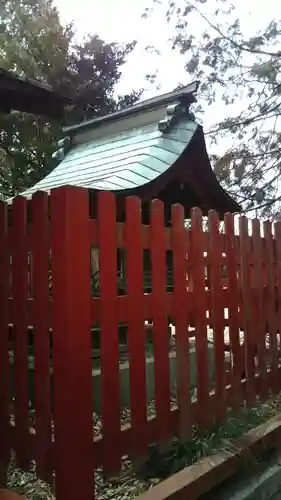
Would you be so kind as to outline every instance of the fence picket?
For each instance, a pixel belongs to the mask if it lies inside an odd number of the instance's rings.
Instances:
[[[266,355],[265,336],[264,327],[265,323],[264,319],[263,280],[263,265],[262,244],[259,220],[255,219],[252,222],[253,257],[254,261],[254,283],[253,283],[255,294],[255,329],[257,341],[258,361],[258,368],[260,379],[260,397],[263,401],[268,394],[268,390],[266,362]]]
[[[5,203],[0,202],[0,287],[0,444],[0,488],[6,484],[6,475],[10,454],[9,431],[9,415],[8,410],[10,399],[10,379],[9,356],[9,343],[8,320],[8,304],[9,282],[9,262],[8,239],[7,216],[7,207]]]
[[[187,441],[191,434],[191,409],[190,386],[189,338],[189,310],[187,286],[187,266],[186,257],[187,253],[186,244],[186,230],[184,222],[184,208],[180,205],[174,205],[172,208],[172,232],[171,237],[172,241],[174,282],[173,303],[173,311],[176,333],[177,380],[177,401],[179,409],[179,436],[182,441]]]
[[[170,377],[169,354],[169,344],[168,321],[165,304],[166,300],[166,251],[164,225],[164,208],[163,203],[159,200],[153,200],[151,204],[151,224],[150,245],[152,272],[152,300],[153,322],[154,369],[155,393],[157,428],[157,440],[159,444],[165,443],[172,437],[170,431]]]
[[[226,260],[228,280],[228,305],[229,331],[232,359],[232,408],[237,411],[242,406],[241,377],[242,368],[244,365],[244,360],[241,356],[243,352],[240,345],[240,320],[238,310],[239,299],[238,286],[236,247],[236,240],[234,230],[234,218],[232,214],[226,214],[224,218],[225,227],[226,249]]]
[[[49,260],[50,256],[49,243],[48,194],[39,192],[32,197],[32,225],[31,229],[32,245],[32,256],[34,303],[34,320],[33,324],[34,330],[34,366],[35,376],[34,381],[35,403],[35,424],[38,454],[36,466],[37,476],[51,484],[52,482],[52,471],[50,450],[52,441],[51,420],[50,365],[50,345],[49,322]]]
[[[277,330],[275,310],[276,299],[275,295],[274,276],[274,266],[273,245],[272,226],[270,221],[265,221],[263,225],[264,227],[264,233],[266,257],[266,264],[267,268],[266,275],[267,283],[266,306],[267,329],[264,333],[269,335],[269,349],[271,373],[270,374],[270,382],[272,391],[275,395],[278,391],[278,361],[277,338]]]
[[[274,231],[276,250],[275,256],[276,262],[276,288],[277,286],[276,298],[277,302],[276,307],[276,319],[278,332],[279,336],[278,349],[278,369],[280,365],[281,355],[281,222],[279,221],[274,224]],[[279,379],[279,390],[281,387],[281,382]]]
[[[241,263],[241,279],[242,299],[244,322],[244,337],[245,359],[245,368],[247,385],[246,386],[246,394],[247,404],[250,406],[255,402],[255,387],[254,383],[255,377],[255,367],[254,363],[255,353],[255,341],[253,337],[252,298],[251,294],[250,279],[249,248],[248,219],[243,215],[239,220],[240,244],[241,251],[240,255]]]
[[[119,343],[117,309],[117,243],[115,198],[113,194],[108,192],[101,192],[98,196],[98,229],[99,251],[100,305],[100,323],[101,335],[100,339],[101,349],[101,396],[102,418],[102,429],[104,444],[104,454],[105,458],[104,469],[107,476],[115,475],[119,472],[121,464],[120,449],[120,391],[119,368]]]
[[[51,194],[51,236],[52,270],[53,346],[54,421],[55,437],[54,451],[55,465],[56,500],[93,499],[93,428],[92,415],[93,411],[92,390],[91,325],[90,309],[90,254],[88,214],[89,207],[88,190],[81,188],[66,187],[53,190]]]
[[[128,342],[130,365],[130,395],[131,417],[132,432],[134,444],[133,458],[139,461],[146,457],[148,446],[147,418],[146,379],[146,358],[144,320],[143,266],[142,230],[141,209],[141,203],[139,199],[134,197],[128,197],[126,201],[126,265],[127,290],[129,301],[127,312],[128,320]]]
[[[206,307],[205,274],[203,250],[203,240],[204,238],[202,224],[202,211],[196,208],[192,210],[191,219],[191,235],[192,273],[194,289],[194,293],[196,297],[195,306],[194,304],[195,318],[196,354],[197,376],[198,418],[199,424],[204,425],[210,424],[212,417],[209,406],[209,371],[208,348],[207,334]]]
[[[210,279],[211,287],[212,309],[211,314],[213,326],[215,363],[215,382],[216,404],[216,416],[219,422],[222,422],[225,417],[226,410],[225,401],[225,372],[224,359],[225,355],[224,342],[224,306],[222,292],[221,254],[222,254],[219,229],[219,221],[217,213],[214,211],[209,211],[209,235],[210,235],[208,252],[210,264]]]
[[[17,197],[13,202],[12,211],[12,284],[13,306],[14,325],[13,329],[14,347],[14,385],[15,401],[14,405],[16,429],[16,454],[19,467],[27,469],[30,464],[27,457],[28,445],[29,421],[29,402],[28,379],[28,356],[27,341],[28,335],[27,312],[28,288],[28,258],[26,232],[27,212],[27,203],[25,198],[21,197]]]
[[[166,446],[176,433],[183,442],[190,438],[192,425],[198,422],[203,428],[209,425],[214,417],[217,422],[225,420],[227,407],[231,405],[236,410],[244,404],[245,384],[241,384],[241,374],[246,370],[246,401],[249,406],[255,401],[256,391],[265,400],[270,388],[277,393],[281,383],[278,378],[280,349],[277,338],[280,334],[281,308],[281,223],[275,223],[273,236],[270,222],[263,224],[265,237],[261,238],[260,223],[254,219],[250,236],[246,217],[240,217],[238,237],[234,232],[234,215],[225,215],[225,235],[219,235],[219,221],[216,212],[209,212],[209,231],[203,232],[201,209],[192,209],[190,231],[184,228],[184,209],[179,205],[172,206],[172,228],[165,227],[164,204],[157,199],[151,203],[150,226],[142,226],[141,201],[133,196],[125,199],[126,223],[116,222],[115,195],[107,192],[98,194],[98,220],[89,219],[89,195],[86,189],[63,187],[51,192],[51,222],[48,217],[48,194],[38,193],[31,200],[31,222],[27,226],[27,201],[19,196],[12,204],[12,228],[7,229],[7,207],[0,203],[0,479],[3,484],[10,448],[14,446],[19,466],[26,468],[34,456],[38,476],[52,484],[54,467],[57,500],[93,499],[94,488],[94,466],[103,466],[106,477],[116,476],[121,470],[121,457],[128,454],[138,464],[146,458],[149,444],[153,442]],[[119,323],[128,324],[131,426],[120,426]],[[91,330],[92,323],[99,324],[101,332],[101,405],[102,435],[93,441],[92,347]],[[147,418],[147,386],[144,319],[153,319],[154,370],[156,418]],[[34,328],[35,386],[35,432],[29,430],[27,329],[29,325]],[[13,323],[15,343],[15,422],[10,427],[8,414],[10,382],[8,323]],[[177,408],[171,411],[170,359],[175,353],[170,353],[168,321],[171,315],[176,329]],[[190,385],[189,324],[195,326],[196,349],[197,401],[191,400]],[[208,355],[207,322],[214,330],[215,376],[216,392],[210,394],[210,360]],[[99,295],[91,298],[90,263],[91,243],[95,248],[94,256],[99,255]],[[224,328],[228,324],[232,358],[232,370],[226,379],[224,360]],[[152,267],[150,293],[144,293],[144,249],[150,251]],[[53,334],[53,354],[54,416],[50,402],[49,327]],[[267,320],[270,339],[270,373],[266,371],[265,326]],[[118,257],[121,253],[124,266],[121,271],[127,290],[119,296]],[[167,264],[170,254],[166,251],[173,253],[173,288],[167,288]],[[52,253],[52,298],[49,297],[49,249]],[[9,266],[12,270],[12,297],[9,296]],[[240,345],[239,328],[244,329],[244,346]],[[254,362],[257,347],[259,379]],[[224,307],[229,311],[228,321],[224,317]],[[54,422],[54,437],[51,428],[52,415]],[[221,276],[226,266],[227,277]],[[31,272],[28,264],[31,254]],[[206,310],[211,316],[207,321]]]

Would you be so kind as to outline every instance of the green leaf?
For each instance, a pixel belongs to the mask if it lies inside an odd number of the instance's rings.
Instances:
[[[72,25],[62,26],[57,9],[52,1],[38,0],[7,0],[1,14],[0,48],[1,66],[9,70],[14,70],[20,75],[50,84],[54,89],[62,94],[76,96],[75,104],[65,110],[66,124],[75,123],[116,110],[135,102],[140,97],[140,91],[136,90],[125,96],[114,97],[114,90],[121,77],[121,69],[127,57],[135,47],[136,41],[121,45],[117,43],[107,43],[96,35],[87,36],[80,45],[74,44],[74,33]],[[9,151],[9,155],[1,153],[0,184],[11,194],[16,194],[36,183],[51,171],[58,163],[51,158],[57,147],[57,142],[62,136],[61,124],[48,121],[40,117],[18,113],[12,113],[8,116],[0,115],[0,146]]]

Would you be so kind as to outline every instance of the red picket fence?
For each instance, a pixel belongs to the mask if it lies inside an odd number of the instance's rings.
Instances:
[[[210,211],[208,232],[203,231],[201,210],[192,210],[191,229],[185,229],[183,208],[178,205],[173,206],[171,227],[165,227],[163,203],[157,199],[151,203],[150,226],[142,226],[140,200],[133,197],[126,198],[126,223],[116,223],[115,197],[109,193],[98,194],[98,219],[89,218],[89,195],[86,189],[65,187],[54,190],[51,194],[37,193],[32,198],[30,212],[25,198],[18,197],[14,200],[8,222],[8,207],[2,202],[0,208],[0,454],[2,481],[11,450],[15,451],[19,466],[26,470],[34,459],[38,476],[52,484],[55,472],[56,499],[61,500],[93,499],[94,469],[101,466],[108,476],[120,472],[122,455],[129,455],[134,461],[145,458],[150,443],[168,444],[174,434],[183,440],[188,439],[193,423],[207,427],[213,419],[223,421],[228,407],[239,408],[245,401],[250,406],[257,397],[264,398],[271,392],[276,393],[281,389],[279,328],[281,317],[281,225],[264,224],[262,237],[259,220],[254,221],[249,235],[247,218],[240,217],[239,236],[234,234],[234,217],[228,213],[225,217],[224,232],[220,234],[218,215]],[[120,322],[128,325],[131,425],[120,425],[119,326]],[[93,438],[92,341],[91,329],[93,324],[100,326],[101,376],[101,409],[102,431],[100,436]],[[148,418],[146,393],[145,320],[153,321],[154,370],[156,415]],[[174,322],[177,364],[177,405],[171,409],[168,316]],[[29,326],[34,330],[35,396],[35,424],[30,421],[28,372],[29,364],[27,334]],[[190,399],[189,334],[196,338],[197,400]],[[117,295],[117,248],[125,249],[126,294]],[[207,333],[208,323],[214,330],[215,387],[210,387]],[[99,296],[91,295],[92,247],[99,249]],[[150,251],[152,291],[145,294],[143,280],[143,249]],[[167,292],[166,250],[173,254],[173,291]],[[14,401],[12,405],[10,396],[11,362],[9,328],[14,340]],[[225,337],[224,330],[228,325],[232,365],[227,371],[225,365]],[[53,410],[51,402],[50,358],[50,328],[52,333]],[[240,343],[240,329],[244,330],[244,344]],[[195,327],[195,333],[189,333],[189,326]],[[268,349],[265,342],[266,332],[269,338]],[[51,295],[50,290],[50,262],[51,266]],[[228,319],[223,313],[228,308]]]

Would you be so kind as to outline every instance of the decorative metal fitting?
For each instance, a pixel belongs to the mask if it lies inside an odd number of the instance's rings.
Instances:
[[[176,103],[168,105],[166,109],[166,117],[159,121],[158,123],[158,127],[159,131],[163,132],[167,132],[175,123],[180,117],[187,113],[186,107],[182,106],[180,102],[176,102]]]
[[[55,152],[52,154],[52,159],[59,160],[57,161],[62,161],[64,159],[65,155],[65,153],[64,148],[61,148],[59,149]]]
[[[52,158],[53,159],[60,161],[61,161],[64,159],[65,155],[69,150],[71,147],[71,138],[68,136],[67,136],[58,141],[58,145],[59,149],[53,153]]]

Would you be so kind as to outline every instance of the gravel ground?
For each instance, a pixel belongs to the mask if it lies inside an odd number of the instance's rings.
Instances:
[[[193,435],[191,447],[185,445],[188,456],[184,457],[174,449],[181,460],[181,464],[178,470],[198,460],[203,456],[210,455],[222,449],[233,449],[236,439],[243,434],[276,414],[280,414],[281,408],[281,397],[279,396],[262,404],[258,404],[251,410],[244,411],[244,418],[236,416],[229,410],[228,418],[224,425],[207,431],[200,435],[196,430]],[[133,499],[143,492],[161,481],[163,477],[160,479],[155,472],[160,469],[154,468],[155,464],[151,462],[154,477],[144,479],[136,476],[133,470],[132,465],[127,457],[123,457],[122,470],[120,477],[112,482],[106,482],[103,477],[101,470],[95,471],[95,498],[98,500],[129,500]],[[8,487],[22,495],[29,500],[55,500],[55,495],[51,488],[44,482],[36,478],[35,469],[35,464],[33,464],[33,470],[27,473],[20,470],[16,467],[15,460],[12,457],[8,472]],[[96,416],[95,427],[95,431],[97,434],[100,423]],[[128,412],[123,413],[123,423],[128,419]],[[150,406],[150,411],[154,414],[153,402]]]
[[[96,493],[95,498],[98,500],[110,499],[122,500],[135,498],[139,494],[147,489],[161,480],[158,479],[146,481],[139,479],[133,472],[130,460],[123,459],[123,466],[121,475],[118,480],[112,483],[106,482],[103,478],[101,470],[95,471],[95,485]],[[29,472],[24,472],[16,467],[15,460],[13,457],[10,462],[8,473],[8,487],[13,490],[23,495],[29,500],[55,500],[55,495],[50,486],[36,477],[35,470],[35,464],[33,464],[33,469]]]
[[[95,498],[98,500],[122,500],[135,498],[135,497],[152,486],[160,482],[159,478],[151,478],[148,480],[140,479],[133,470],[132,463],[127,457],[122,457],[122,469],[120,477],[112,482],[105,481],[101,469],[95,470],[95,485],[96,493]],[[8,471],[8,487],[17,492],[24,495],[29,500],[55,500],[54,493],[48,484],[38,479],[35,472],[35,463],[32,464],[30,472],[24,472],[16,467],[15,457],[12,457],[10,463]],[[97,436],[101,433],[102,424],[97,415],[93,415],[94,435]],[[124,409],[121,414],[121,425],[130,424],[130,410]],[[155,402],[148,403],[148,416],[155,416]],[[176,408],[176,401],[172,398],[171,403],[171,409]],[[31,418],[31,423],[34,419],[34,414],[31,410],[30,414]]]
[[[123,457],[122,462],[122,471],[120,477],[111,483],[105,481],[102,474],[102,470],[95,471],[95,478],[96,500],[118,500],[133,499],[141,493],[162,480],[156,477],[145,480],[137,476],[133,470],[131,461],[127,457]],[[8,487],[20,494],[25,495],[26,499],[31,500],[55,500],[54,493],[49,485],[38,479],[35,472],[35,464],[32,464],[32,469],[28,472],[24,472],[16,467],[15,459],[12,456],[8,471]],[[94,415],[93,421],[94,427],[94,434],[98,436],[101,432],[102,425],[98,416]],[[121,421],[122,424],[130,423],[130,410],[122,410]],[[155,402],[148,403],[148,415],[155,415]],[[208,328],[208,340],[213,342],[213,331]],[[229,340],[229,329],[225,328],[225,340],[227,344]],[[176,403],[175,399],[171,399],[171,407],[175,407]],[[243,343],[243,332],[241,332],[240,342]],[[174,345],[172,340],[171,348],[173,351]],[[35,415],[31,413],[31,421]],[[280,337],[277,342],[280,346]],[[195,397],[195,392],[192,397]]]

